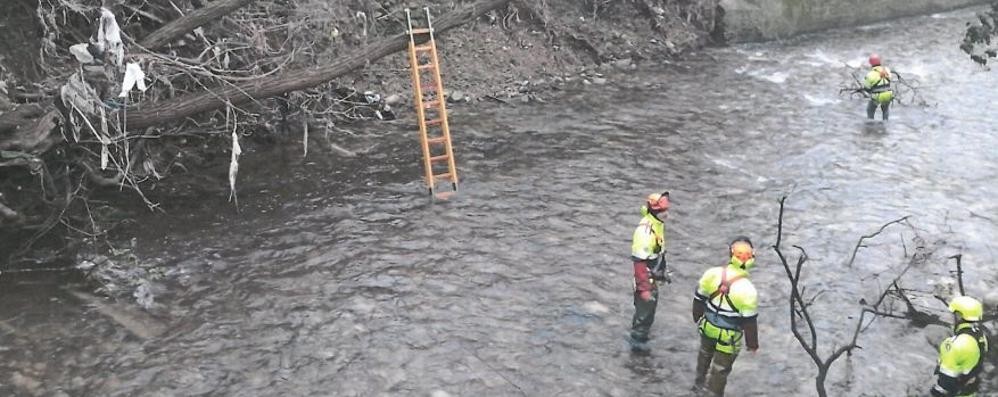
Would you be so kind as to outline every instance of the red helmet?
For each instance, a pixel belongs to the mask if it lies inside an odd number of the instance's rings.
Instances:
[[[669,192],[664,192],[662,193],[656,193],[650,194],[647,198],[647,203],[648,209],[652,212],[659,212],[664,211],[669,209]]]
[[[881,60],[879,55],[875,53],[874,53],[869,56],[869,64],[872,66],[881,66]]]

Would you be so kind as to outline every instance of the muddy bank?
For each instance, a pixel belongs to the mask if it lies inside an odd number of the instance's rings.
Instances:
[[[724,11],[725,38],[733,42],[744,42],[785,38],[798,34],[840,27],[855,26],[910,16],[941,12],[990,2],[986,0],[882,0],[878,1],[858,0],[720,0],[720,6]]]
[[[438,38],[445,86],[453,105],[481,101],[489,104],[538,102],[549,96],[537,94],[575,84],[604,84],[608,69],[630,70],[643,63],[665,59],[706,44],[715,22],[716,0],[650,0],[619,2],[558,0],[537,3],[514,1]],[[218,161],[226,161],[230,144],[228,115],[223,110],[148,129],[149,140],[121,134],[123,140],[142,149],[125,156],[110,149],[118,164],[138,164],[142,167],[103,167],[101,142],[83,133],[84,141],[68,141],[53,130],[43,142],[58,141],[42,150],[24,146],[4,146],[5,142],[27,142],[18,136],[30,128],[0,124],[0,149],[6,153],[0,164],[0,251],[8,253],[0,262],[8,261],[10,252],[22,253],[27,241],[40,245],[51,239],[55,248],[84,237],[102,239],[123,218],[117,210],[127,201],[151,208],[163,208],[170,197],[159,192],[189,191],[223,200],[227,197],[226,171],[215,172]],[[330,64],[403,31],[405,1],[335,2],[308,0],[299,2],[255,1],[235,12],[173,42],[157,54],[157,61],[141,61],[151,89],[129,114],[155,107],[180,95],[218,88],[219,81],[182,69],[205,54],[217,54],[206,63],[239,79],[251,79],[258,74],[311,68]],[[349,122],[382,118],[413,120],[407,58],[401,53],[379,60],[327,84],[274,99],[261,98],[243,108],[237,132],[248,155],[275,142],[302,139],[301,126],[310,124],[325,136],[340,135]],[[87,40],[96,8],[78,1],[58,3],[18,0],[0,23],[0,32],[6,41],[0,50],[0,117],[31,109],[28,119],[50,111],[60,78],[79,66],[68,53],[68,46]],[[141,41],[168,22],[194,10],[200,2],[174,2],[127,0],[110,7],[126,36]],[[470,5],[472,1],[429,1],[424,4],[438,17]],[[113,219],[89,212],[81,203],[98,194]],[[199,186],[171,189],[172,180],[179,177]],[[139,51],[127,40],[125,54]],[[113,183],[126,173],[131,183]],[[69,15],[57,20],[44,15]],[[366,104],[362,98],[379,98]]]

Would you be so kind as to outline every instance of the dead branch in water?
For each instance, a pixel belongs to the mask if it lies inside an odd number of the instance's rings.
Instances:
[[[888,227],[891,225],[906,222],[910,216],[905,216],[883,224],[876,232],[861,236],[857,242],[853,250],[849,260],[846,266],[851,268],[855,260],[856,256],[858,252],[861,247],[866,247],[862,244],[866,240],[874,238],[880,234]]]
[[[909,319],[915,321],[925,321],[925,314],[916,310],[899,284],[901,279],[914,264],[922,260],[926,255],[916,252],[909,262],[879,295],[877,300],[871,304],[864,299],[860,299],[860,315],[850,339],[847,343],[835,349],[824,358],[819,351],[819,338],[809,309],[815,299],[804,299],[804,287],[800,285],[801,270],[808,259],[806,251],[798,245],[793,246],[799,253],[795,265],[791,266],[782,250],[783,224],[786,195],[780,199],[777,239],[773,247],[782,265],[791,284],[790,297],[790,310],[791,330],[795,338],[815,364],[818,370],[815,380],[816,391],[820,397],[827,397],[825,383],[831,364],[844,355],[850,354],[853,350],[861,347],[858,343],[859,336],[872,322],[866,322],[869,316]],[[881,308],[888,296],[897,295],[907,303],[908,312],[903,316]],[[907,216],[885,224],[877,232],[861,237],[854,251],[850,265],[863,241],[879,234],[889,225],[905,221]],[[806,327],[807,336],[805,336],[802,327]]]

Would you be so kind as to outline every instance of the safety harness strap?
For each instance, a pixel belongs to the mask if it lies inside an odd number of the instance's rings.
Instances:
[[[744,275],[737,275],[729,279],[727,277],[727,267],[722,268],[721,280],[720,284],[716,290],[709,296],[708,301],[712,307],[719,311],[724,310],[718,305],[713,305],[713,298],[720,296],[730,305],[732,312],[740,312],[731,299],[729,292],[732,285],[736,282],[744,278]]]
[[[878,85],[873,86],[870,90],[871,93],[880,93],[884,92],[891,91],[891,85],[889,80],[881,80],[881,82],[887,81],[884,84],[878,83]]]

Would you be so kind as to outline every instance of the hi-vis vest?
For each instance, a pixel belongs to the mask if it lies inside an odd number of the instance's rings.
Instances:
[[[633,260],[652,261],[656,259],[663,253],[665,245],[665,236],[664,223],[658,219],[648,211],[647,207],[643,206],[641,212],[643,216],[639,224],[633,234],[632,240],[631,255]]]
[[[748,278],[748,272],[738,267],[729,265],[708,269],[700,279],[694,298],[704,303],[706,307],[704,316],[700,321],[699,333],[718,342],[716,350],[730,354],[735,351],[742,337],[741,322],[745,319],[750,319],[757,316],[758,310],[758,294],[754,286]]]
[[[939,372],[950,377],[960,379],[975,376],[980,372],[984,356],[989,350],[987,337],[983,331],[971,323],[962,323],[957,327],[956,334],[942,342],[939,349]]]
[[[891,72],[888,68],[880,66],[875,66],[866,74],[864,82],[864,87],[871,93],[871,98],[881,103],[888,102],[893,99],[893,94],[891,86]]]

